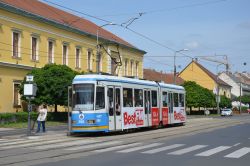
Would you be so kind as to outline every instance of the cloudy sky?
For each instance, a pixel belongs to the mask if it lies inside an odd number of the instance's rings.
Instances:
[[[83,0],[39,0],[48,3],[62,9],[68,11],[65,7],[81,12],[81,13],[70,11],[70,12],[90,20],[100,26],[105,24],[109,21],[119,25],[123,23],[124,27],[111,25],[103,27],[106,29],[126,40],[138,48],[147,51],[144,60],[144,68],[149,68],[165,72],[173,72],[173,64],[175,51],[183,49],[189,49],[185,51],[176,54],[176,59],[177,71],[181,71],[193,58],[198,57],[199,62],[214,73],[218,71],[224,71],[225,67],[216,62],[212,62],[204,59],[205,56],[210,59],[224,62],[227,55],[232,72],[239,71],[250,71],[250,0]],[[56,4],[61,5],[61,7],[57,6]],[[91,16],[97,17],[97,19]]]

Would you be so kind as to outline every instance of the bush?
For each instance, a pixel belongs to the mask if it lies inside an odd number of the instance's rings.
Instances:
[[[28,120],[28,112],[19,112],[17,113],[4,113],[0,114],[0,123],[3,124],[17,122],[27,122]],[[63,122],[67,121],[68,115],[68,113],[66,112],[48,112],[47,117],[47,121],[59,121]],[[31,118],[31,120],[36,121],[38,116],[38,113],[36,112],[31,112],[30,116]]]

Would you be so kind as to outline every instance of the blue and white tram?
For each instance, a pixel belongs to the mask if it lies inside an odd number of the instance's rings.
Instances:
[[[70,133],[81,132],[101,132],[122,131],[126,129],[146,127],[157,127],[161,125],[165,125],[179,123],[185,123],[186,119],[185,104],[185,92],[184,87],[144,80],[113,76],[101,75],[96,75],[78,75],[73,79],[72,90],[71,106],[69,110],[72,110],[69,114]]]

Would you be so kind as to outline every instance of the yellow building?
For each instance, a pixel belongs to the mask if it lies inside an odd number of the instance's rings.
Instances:
[[[220,79],[219,78],[196,61],[193,61],[187,65],[179,74],[179,77],[186,81],[193,81],[200,85],[201,86],[210,90],[214,92],[216,92],[217,88],[219,88],[219,95],[223,95],[229,98],[231,98],[231,86],[229,85],[225,82]]]
[[[49,63],[64,64],[77,71],[92,72],[101,72],[120,75],[118,76],[135,76],[141,78],[143,77],[143,57],[146,52],[135,47],[129,43],[115,35],[103,29],[102,27],[82,18],[58,9],[36,0],[1,0],[0,3],[0,112],[12,112],[22,110],[20,96],[18,92],[18,86],[28,72],[34,68],[40,68]],[[100,48],[100,54],[97,54],[97,48]]]

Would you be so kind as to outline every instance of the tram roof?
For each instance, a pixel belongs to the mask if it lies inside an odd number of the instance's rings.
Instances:
[[[114,82],[121,83],[127,83],[140,85],[151,86],[158,87],[158,83],[153,81],[146,80],[142,80],[134,78],[121,77],[108,75],[89,74],[88,74],[84,75],[77,75],[73,80],[73,84],[84,83],[82,82],[100,81]],[[159,83],[160,86],[164,88],[174,89],[179,90],[184,90],[184,88],[182,86],[174,85],[171,84]]]

